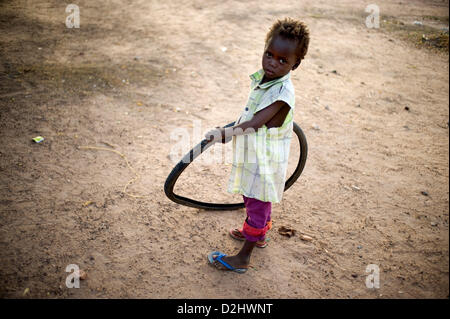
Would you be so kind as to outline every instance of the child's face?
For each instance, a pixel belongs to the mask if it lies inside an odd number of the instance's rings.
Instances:
[[[274,36],[266,46],[265,51],[263,55],[262,66],[264,70],[266,78],[272,80],[286,75],[289,71],[297,68],[300,62],[296,55],[296,44],[297,44],[295,40],[286,39],[280,36]]]

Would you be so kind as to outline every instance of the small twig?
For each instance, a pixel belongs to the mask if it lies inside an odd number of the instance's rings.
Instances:
[[[113,148],[114,149],[117,147],[107,142],[101,141],[101,143],[102,143]]]

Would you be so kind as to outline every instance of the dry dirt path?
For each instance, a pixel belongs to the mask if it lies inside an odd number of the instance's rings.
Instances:
[[[81,28],[65,28],[65,5],[56,0],[0,2],[0,125],[2,146],[0,152],[0,296],[6,298],[405,298],[448,298],[448,190],[449,119],[448,54],[418,47],[401,36],[408,30],[388,28],[397,20],[409,25],[420,19],[432,27],[448,26],[448,1],[377,1],[382,18],[379,30],[365,27],[365,1],[277,1],[277,6],[265,1],[108,1],[107,5],[80,0]],[[198,143],[206,130],[235,121],[245,103],[249,88],[248,75],[259,68],[265,35],[272,22],[287,15],[305,20],[311,31],[310,51],[299,69],[292,74],[297,97],[295,120],[307,134],[310,152],[304,173],[273,209],[274,226],[269,247],[255,251],[250,271],[243,275],[218,271],[208,265],[205,256],[216,248],[230,254],[241,247],[226,234],[229,228],[242,225],[245,210],[220,212],[198,210],[177,205],[164,196],[163,183],[175,163],[169,159],[175,142],[171,136],[177,127],[187,129],[191,145]],[[230,165],[198,161],[192,164],[177,184],[176,193],[207,201],[236,202],[242,199],[225,192]],[[75,263],[88,273],[79,290],[65,288],[66,266]],[[127,193],[146,196],[138,199],[124,194],[123,187],[135,176],[118,153],[101,150],[85,150],[80,146],[92,146],[115,150],[124,155],[140,177],[128,186]],[[368,289],[365,284],[368,264],[378,264],[380,271],[380,289]],[[276,230],[283,224],[315,238],[312,242],[280,236]],[[46,141],[33,145],[31,138],[40,134]],[[294,143],[290,157],[293,164],[299,148]]]

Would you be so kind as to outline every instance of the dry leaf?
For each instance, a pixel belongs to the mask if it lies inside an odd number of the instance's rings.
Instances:
[[[281,226],[278,230],[279,233],[284,236],[291,237],[295,235],[296,231],[294,229],[283,226]]]

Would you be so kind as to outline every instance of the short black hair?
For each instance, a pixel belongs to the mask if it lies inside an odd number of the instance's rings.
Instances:
[[[302,22],[291,18],[285,18],[274,23],[266,36],[266,46],[271,41],[274,36],[281,36],[288,39],[297,41],[297,51],[296,49],[297,57],[301,60],[303,60],[308,50],[310,36],[308,27]]]

